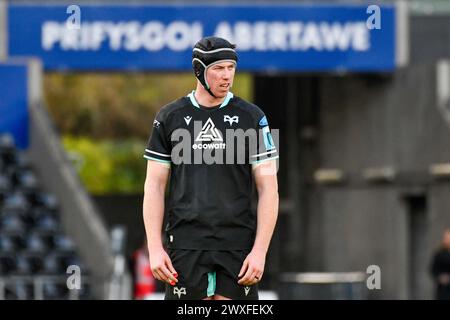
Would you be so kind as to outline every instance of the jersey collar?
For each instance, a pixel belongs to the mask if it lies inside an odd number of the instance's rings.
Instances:
[[[198,108],[200,108],[199,104],[198,103],[195,98],[195,90],[192,91],[192,92],[187,95],[187,96],[190,100],[192,104],[193,105]],[[220,106],[219,108],[225,107],[233,97],[234,96],[232,92],[228,92],[223,102]]]

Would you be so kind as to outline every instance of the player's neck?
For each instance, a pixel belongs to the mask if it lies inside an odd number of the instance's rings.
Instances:
[[[217,98],[213,97],[201,84],[197,86],[195,92],[195,98],[198,104],[205,107],[213,107],[222,104],[225,99],[226,95],[225,97]]]

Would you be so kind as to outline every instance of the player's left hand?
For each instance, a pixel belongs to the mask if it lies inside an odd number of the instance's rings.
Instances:
[[[244,261],[238,276],[239,279],[238,284],[242,285],[249,286],[253,285],[260,281],[261,281],[263,275],[265,263],[266,254],[267,253],[253,249],[248,255]]]

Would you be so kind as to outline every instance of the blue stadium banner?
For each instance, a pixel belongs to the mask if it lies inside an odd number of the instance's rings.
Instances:
[[[28,106],[28,66],[25,64],[15,64],[6,62],[2,62],[0,65],[0,92],[1,96],[0,101],[0,134],[7,133],[11,134],[15,141],[16,146],[23,149],[27,148],[29,144],[29,132],[28,127],[29,123]]]
[[[80,4],[74,7],[69,4],[10,4],[8,10],[8,24],[9,54],[13,56],[33,55],[42,58],[46,70],[126,70],[159,71],[191,71],[191,47],[202,37],[208,35],[222,36],[236,44],[240,59],[238,65],[240,70],[263,72],[335,71],[376,72],[391,72],[398,66],[396,55],[398,36],[398,7],[394,5],[380,5],[368,10],[368,4],[263,4],[259,3],[243,4],[158,4]]]

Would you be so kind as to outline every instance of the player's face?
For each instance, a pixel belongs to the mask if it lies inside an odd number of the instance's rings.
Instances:
[[[221,62],[210,67],[207,71],[206,76],[210,89],[215,96],[219,98],[225,97],[232,86],[235,72],[235,64],[232,62]]]

